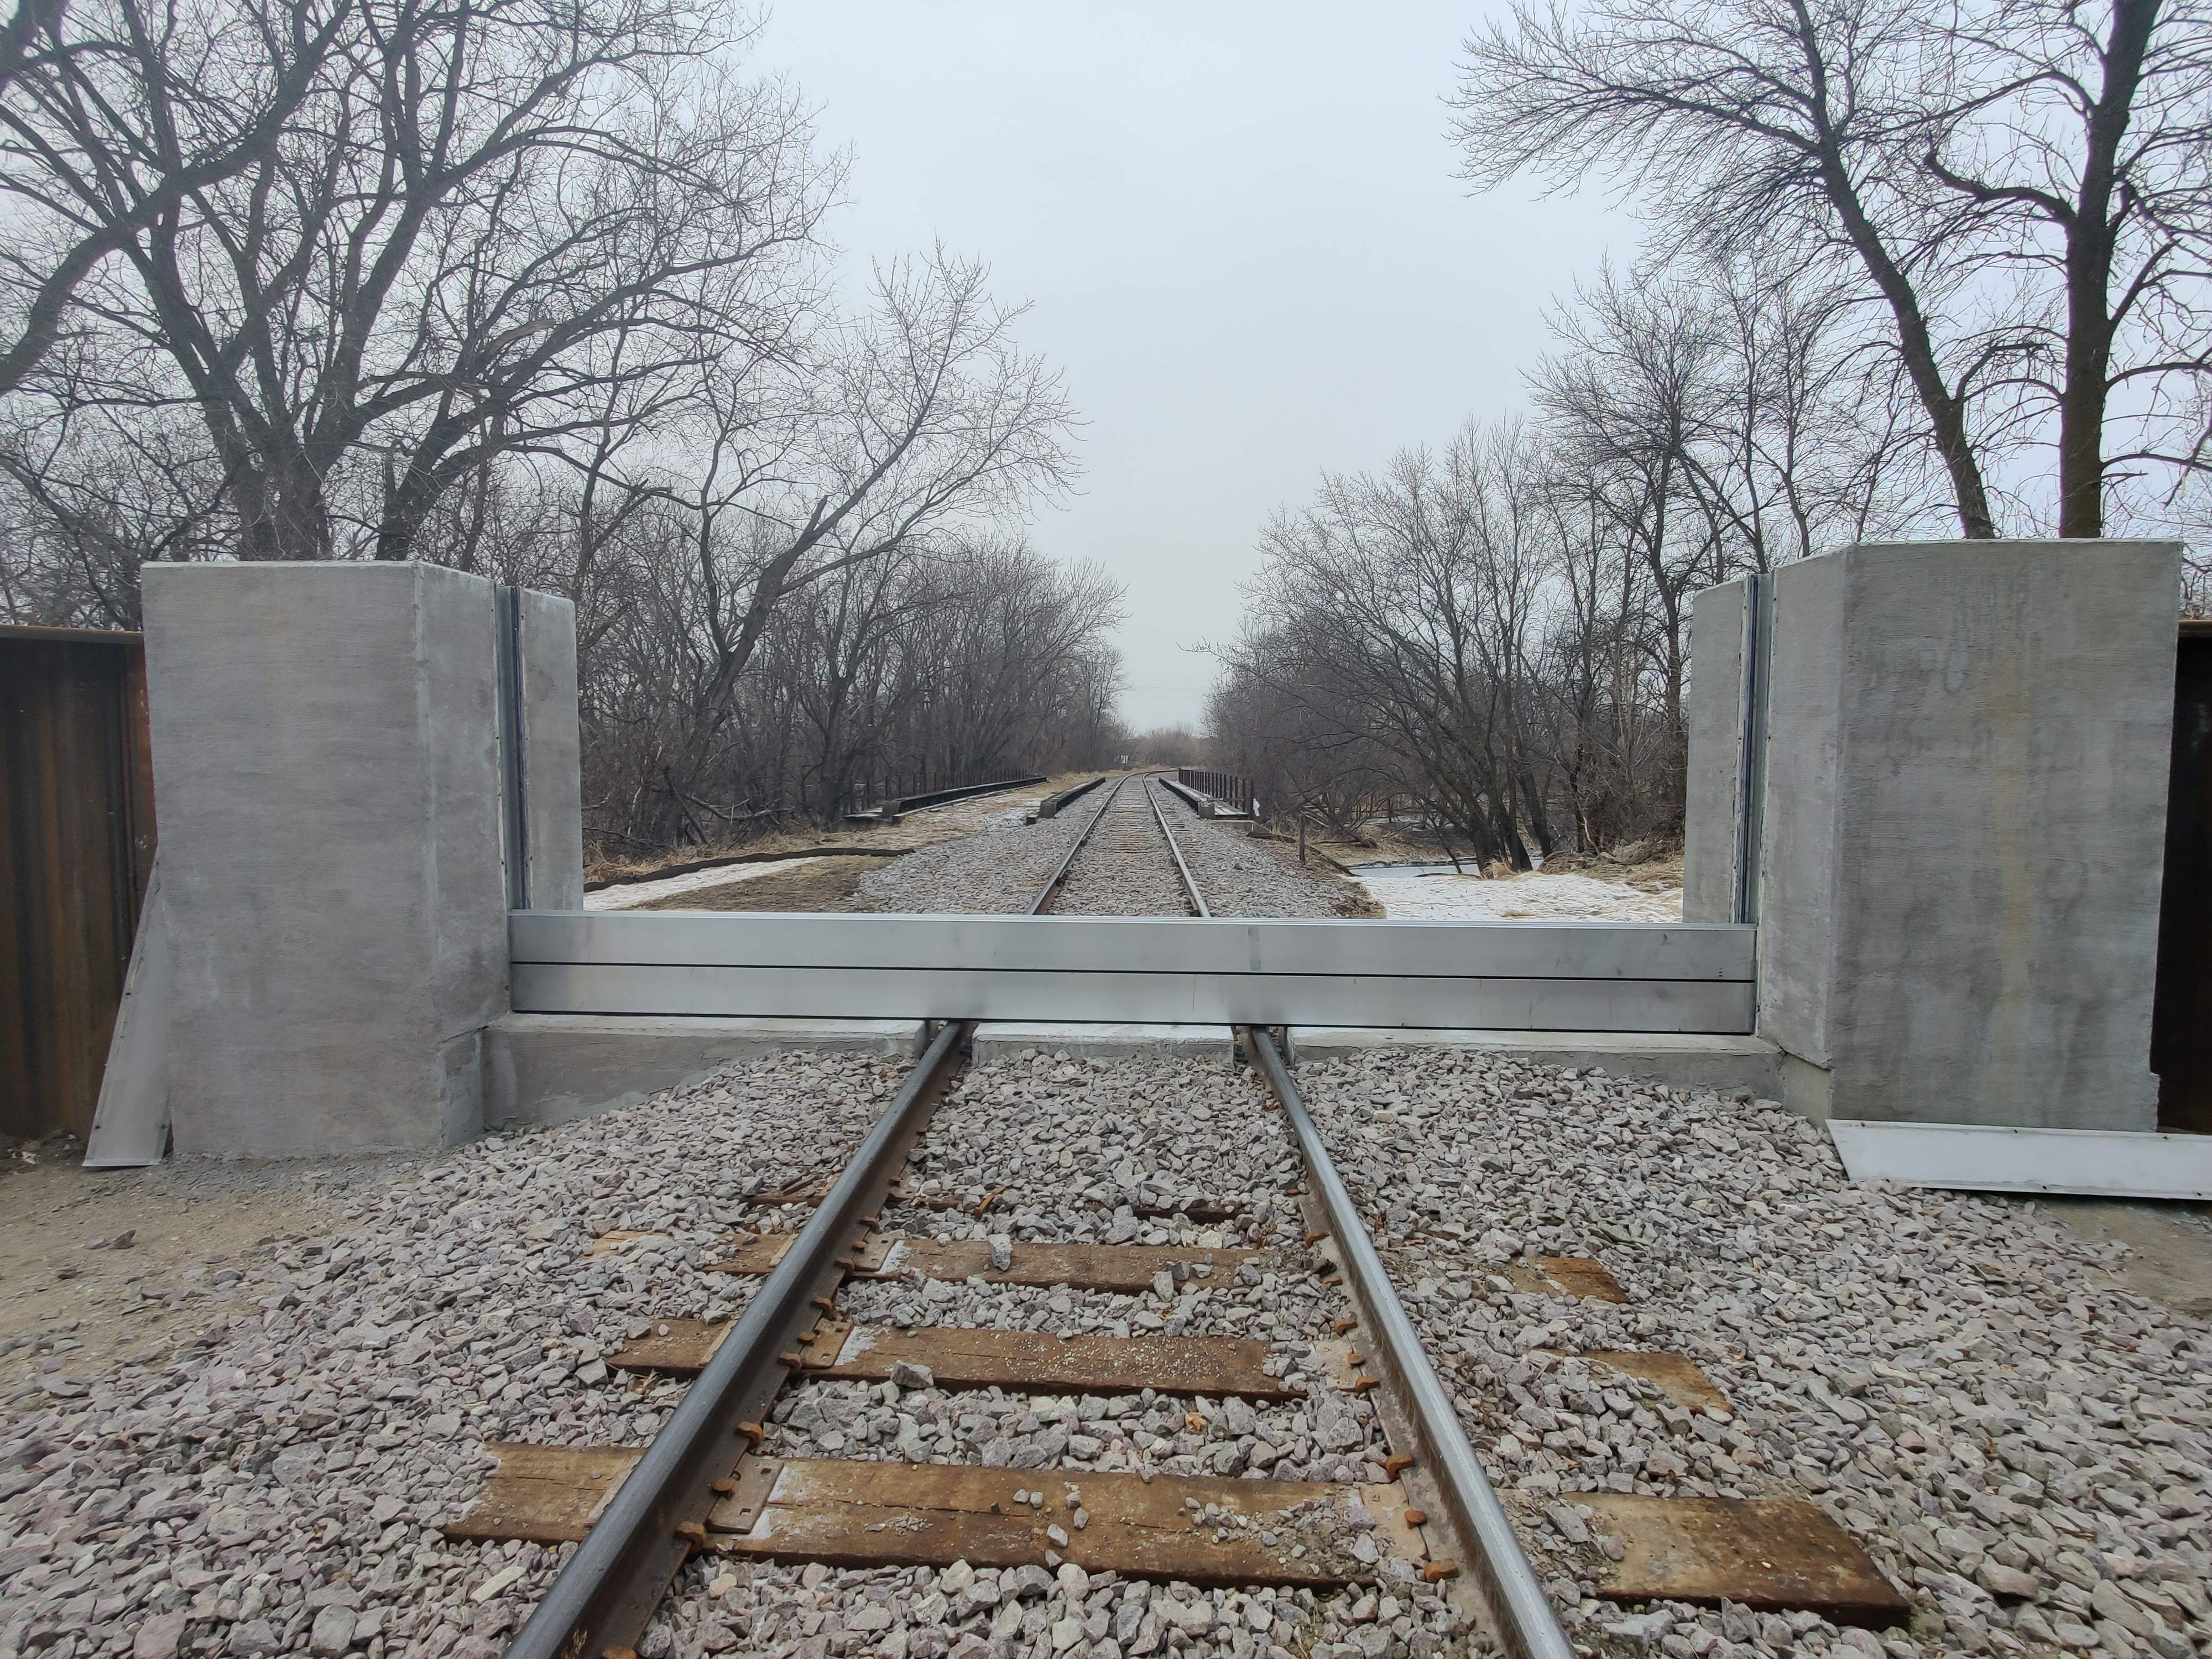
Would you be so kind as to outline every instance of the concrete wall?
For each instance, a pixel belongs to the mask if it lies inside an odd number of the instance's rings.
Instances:
[[[412,563],[150,564],[143,574],[153,750],[173,968],[168,1045],[169,1109],[179,1152],[279,1156],[454,1144],[482,1130],[483,1028],[505,1011],[507,959],[493,586],[477,577]]]
[[[566,599],[526,589],[517,594],[521,698],[522,793],[526,827],[525,841],[529,908],[577,910],[583,906],[577,655],[574,605]]]
[[[1760,883],[1760,1032],[1782,1048],[1784,1099],[1817,1116],[2147,1131],[2155,1126],[2155,1084],[2148,1068],[2172,700],[2179,547],[2172,543],[2100,541],[1864,544],[1776,572]]]
[[[1838,839],[1842,750],[1846,733],[1842,639],[1853,550],[1811,558],[1775,573],[1760,876],[1759,1030],[1790,1055],[1823,1069],[1830,1065],[1829,1022],[1837,976],[1846,966],[1839,950],[1844,894],[1853,883],[1887,881],[1890,873],[1856,867]],[[1923,560],[1930,563],[1942,556],[1942,549],[1930,549]]]
[[[1742,676],[1744,670],[1744,617],[1748,583],[1740,579],[1698,592],[1693,604],[1684,860],[1684,921],[1697,922],[1734,922],[1738,849],[1736,820],[1741,752]]]

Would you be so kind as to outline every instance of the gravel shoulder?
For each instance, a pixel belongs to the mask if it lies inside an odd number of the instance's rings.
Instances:
[[[1376,916],[1384,913],[1360,884],[1338,875],[1320,861],[1301,867],[1293,846],[1253,838],[1232,821],[1203,821],[1163,792],[1161,805],[1212,914],[1227,916]]]
[[[86,1170],[77,1142],[60,1139],[21,1149],[0,1168],[0,1409],[43,1392],[40,1382],[126,1362],[155,1363],[230,1318],[258,1251],[325,1237],[347,1225],[338,1206],[347,1194],[372,1188],[418,1169],[424,1158],[399,1157],[302,1164],[189,1159],[143,1170]]]

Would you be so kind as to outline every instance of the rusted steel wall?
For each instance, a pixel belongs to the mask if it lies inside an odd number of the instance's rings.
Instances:
[[[2160,1076],[2159,1127],[2166,1130],[2212,1133],[2212,622],[2183,622],[2177,661],[2176,702],[2152,1045],[2152,1069]]]
[[[34,1138],[64,1129],[82,1138],[90,1127],[155,842],[143,646],[137,633],[0,627],[0,1133]]]

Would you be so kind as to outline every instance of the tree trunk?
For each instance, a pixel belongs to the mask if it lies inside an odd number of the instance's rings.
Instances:
[[[1954,489],[1963,536],[1970,539],[1992,538],[1997,534],[1985,487],[1966,428],[1964,398],[1953,396],[1937,362],[1932,337],[1911,280],[1893,260],[1858,194],[1832,124],[1827,104],[1828,73],[1818,33],[1803,0],[1791,0],[1813,93],[1818,144],[1814,155],[1823,191],[1838,214],[1846,235],[1887,304],[1898,329],[1900,354]]]
[[[2067,336],[2061,402],[2059,536],[2093,538],[2104,533],[2102,428],[2106,407],[2114,320],[2110,309],[2110,286],[2115,239],[2110,212],[2117,158],[2140,82],[2142,63],[2157,19],[2158,0],[2114,0],[2110,36],[2103,53],[2105,82],[2088,125],[2087,152],[2067,240]]]

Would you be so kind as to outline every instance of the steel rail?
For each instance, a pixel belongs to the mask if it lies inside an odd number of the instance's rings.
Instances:
[[[1513,1659],[1576,1659],[1575,1650],[1559,1627],[1540,1583],[1481,1468],[1369,1235],[1271,1036],[1263,1027],[1246,1030],[1247,1054],[1257,1060],[1296,1134],[1347,1281],[1368,1322],[1374,1358],[1390,1373],[1397,1399],[1408,1411],[1418,1444],[1413,1449],[1441,1490],[1461,1540],[1476,1553],[1472,1577],[1498,1636]]]
[[[1200,918],[1210,918],[1212,915],[1202,896],[1176,839],[1169,827],[1155,792],[1147,779],[1145,793],[1172,854],[1190,902]]]
[[[858,1228],[872,1225],[957,1063],[973,1023],[957,1021],[944,1025],[789,1249],[649,1445],[507,1650],[508,1659],[599,1659],[610,1650],[634,1650],[677,1574],[703,1535],[703,1523],[716,1498],[712,1484],[727,1476],[759,1434],[765,1412],[795,1366],[785,1362],[798,1334],[820,1316],[813,1298],[831,1297],[847,1270]]]
[[[1066,876],[1075,858],[1117,798],[1128,779],[1126,775],[1118,781],[1079,834],[1048,878],[1032,897],[1025,914],[1031,915],[1040,915]]]

